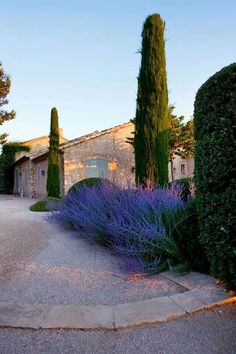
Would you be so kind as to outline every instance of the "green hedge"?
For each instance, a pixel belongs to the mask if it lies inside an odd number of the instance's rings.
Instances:
[[[73,191],[77,188],[83,186],[87,186],[87,187],[95,185],[101,185],[103,183],[108,183],[110,185],[115,186],[110,180],[97,177],[90,177],[92,178],[87,178],[79,181],[72,186],[69,190],[68,193],[74,192]]]
[[[197,207],[200,219],[200,239],[206,250],[210,264],[212,273],[215,277],[224,281],[227,288],[236,289],[236,240],[235,236],[236,230],[235,220],[236,198],[236,96],[236,62],[219,71],[204,83],[197,93],[195,102],[194,121],[194,133],[196,142],[195,159],[195,174],[194,178],[196,187]]]
[[[194,198],[188,202],[187,206],[184,212],[185,217],[176,226],[172,233],[172,236],[178,247],[179,252],[182,257],[184,261],[189,267],[189,269],[200,272],[209,273],[209,264],[204,247],[201,244],[199,238],[200,231],[199,228],[199,222],[196,209],[196,199]]]

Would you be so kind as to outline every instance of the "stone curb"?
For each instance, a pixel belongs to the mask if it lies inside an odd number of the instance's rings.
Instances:
[[[22,304],[24,305],[11,304],[4,302],[0,302],[0,327],[28,328],[33,329],[107,329],[113,330],[130,327],[163,322],[181,317],[204,309],[208,309],[213,307],[231,303],[236,303],[236,297],[228,298],[226,292],[214,286],[205,286],[198,289],[190,290],[184,293],[134,302],[127,303],[108,306],[104,305],[83,306],[77,305],[48,305],[42,304],[38,305]]]

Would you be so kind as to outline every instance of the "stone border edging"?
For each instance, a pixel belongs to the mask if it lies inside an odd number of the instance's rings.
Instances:
[[[236,303],[236,297],[223,300],[208,304],[204,304],[197,306],[193,304],[192,309],[187,309],[179,305],[169,297],[161,297],[153,299],[130,303],[121,304],[109,306],[102,305],[92,306],[66,305],[55,305],[50,308],[48,305],[30,305],[26,304],[20,305],[5,303],[0,303],[0,327],[24,328],[33,329],[112,329],[112,330],[143,325],[163,322],[181,317],[204,309],[208,309],[212,307],[232,303]],[[187,308],[190,307],[188,302]]]
[[[109,329],[114,330],[118,329],[162,322],[181,317],[204,309],[208,309],[217,306],[236,302],[236,296],[229,298],[225,290],[221,287],[213,284],[211,277],[198,273],[191,273],[185,276],[181,276],[175,275],[169,272],[164,272],[163,275],[167,278],[181,285],[186,287],[188,291],[169,296],[166,296],[145,300],[114,305],[93,305],[89,306],[79,305],[71,305],[21,304],[12,304],[4,302],[0,302],[0,327],[7,327],[41,329]]]

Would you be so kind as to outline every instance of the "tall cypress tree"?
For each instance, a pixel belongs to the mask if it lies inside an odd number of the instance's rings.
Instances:
[[[138,80],[137,106],[136,111],[134,144],[136,173],[136,183],[146,185],[147,181],[154,186],[159,185],[164,186],[168,181],[168,94],[167,89],[166,66],[164,36],[164,31],[165,25],[159,14],[148,16],[144,24],[142,35],[141,65]]]
[[[49,155],[48,164],[47,187],[47,192],[49,197],[53,197],[58,198],[60,197],[60,165],[59,142],[59,134],[58,115],[57,110],[54,106],[51,111],[51,121],[50,134]]]

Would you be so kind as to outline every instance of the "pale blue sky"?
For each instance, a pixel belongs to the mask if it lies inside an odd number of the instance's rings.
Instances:
[[[185,115],[188,120],[193,113],[193,105],[196,92],[204,81],[222,67],[236,61],[236,0],[224,0],[116,0],[0,0],[0,12],[1,24],[0,35],[1,61],[5,70],[12,78],[12,87],[8,109],[13,108],[17,111],[16,118],[0,127],[0,132],[7,131],[10,135],[9,140],[24,140],[49,133],[50,111],[53,106],[58,107],[60,125],[64,130],[64,135],[69,138],[74,138],[89,132],[108,128],[127,121],[135,115],[137,80],[140,63],[140,54],[135,53],[140,49],[142,25],[147,15],[159,12],[166,23],[166,48],[169,101],[176,106],[176,113]]]

